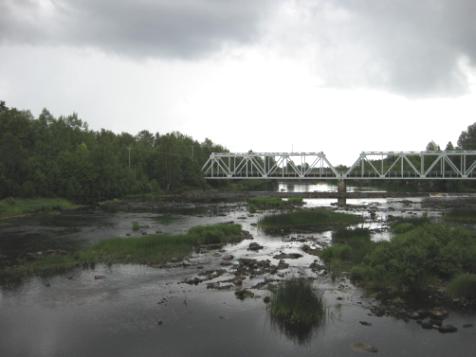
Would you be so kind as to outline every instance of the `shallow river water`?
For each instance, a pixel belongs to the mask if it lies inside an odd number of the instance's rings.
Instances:
[[[254,226],[261,214],[249,214],[243,204],[204,205],[195,210],[171,212],[164,217],[164,213],[109,213],[89,211],[30,217],[0,223],[0,253],[8,258],[46,249],[73,248],[117,236],[132,237],[158,231],[172,233],[184,232],[194,225],[233,221],[242,224],[264,248],[258,252],[247,251],[250,240],[227,246],[223,250],[197,253],[182,263],[169,264],[161,269],[132,265],[97,266],[93,269],[83,269],[47,279],[33,278],[16,287],[0,288],[0,356],[258,356],[352,356],[370,354],[352,349],[353,343],[360,342],[370,344],[378,349],[377,356],[476,356],[476,327],[463,329],[463,325],[476,323],[476,315],[451,311],[447,322],[458,327],[458,333],[442,334],[435,330],[424,330],[413,320],[405,321],[388,316],[376,317],[368,309],[374,302],[344,278],[334,281],[308,268],[317,257],[303,253],[300,248],[305,243],[314,247],[330,244],[331,232],[271,237],[265,235]],[[232,254],[235,261],[242,257],[279,262],[272,257],[281,252],[303,254],[302,258],[285,260],[290,266],[275,276],[261,276],[243,281],[244,287],[251,288],[265,279],[281,280],[294,276],[314,277],[314,287],[320,289],[325,304],[326,318],[319,327],[305,332],[284,330],[271,320],[263,297],[270,295],[266,289],[252,289],[256,297],[242,301],[235,298],[234,289],[207,289],[207,283],[224,281],[232,276],[229,269],[220,265],[223,256]],[[349,212],[365,216],[365,226],[373,230],[373,240],[390,239],[386,222],[389,215],[415,216],[424,214],[439,217],[441,210],[424,206],[421,198],[402,199],[348,200]],[[197,285],[185,284],[184,280],[198,275],[203,270],[225,269],[224,274]],[[306,200],[306,206],[332,206],[335,200]],[[145,228],[137,232],[131,230],[132,222],[139,222]],[[360,321],[368,322],[366,327]]]

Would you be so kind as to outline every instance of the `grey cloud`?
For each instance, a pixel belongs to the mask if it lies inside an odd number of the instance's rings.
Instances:
[[[152,57],[157,56],[187,57],[205,54],[218,49],[227,44],[246,43],[256,40],[259,35],[262,23],[272,9],[270,0],[172,0],[43,0],[55,11],[48,13],[38,0],[0,0],[0,41],[14,43],[75,45],[88,46],[125,55]]]
[[[408,96],[443,96],[464,94],[468,89],[468,78],[460,66],[463,58],[474,68],[476,62],[476,1],[471,0],[77,0],[0,0],[0,43],[19,44],[85,46],[132,57],[153,57],[192,58],[212,53],[228,45],[259,43],[262,35],[275,36],[271,41],[264,41],[262,45],[277,42],[285,53],[299,53],[299,47],[307,45],[315,50],[318,75],[325,78],[327,85],[335,87],[367,87],[381,89]],[[279,22],[282,17],[276,15],[283,4],[294,7],[302,16],[300,23]],[[273,31],[281,26],[281,32]]]
[[[409,96],[457,95],[466,92],[468,88],[467,78],[461,67],[461,60],[466,59],[474,66],[476,59],[476,22],[473,17],[476,13],[476,2],[472,0],[306,0],[299,2],[313,14],[320,44],[331,44],[324,48],[324,68],[328,68],[331,61],[333,68],[328,74],[327,79],[329,84],[348,86],[350,82],[378,87]],[[340,71],[353,73],[355,78],[343,78]],[[337,55],[348,57],[335,60]],[[360,51],[362,57],[354,55]],[[335,21],[336,16],[341,20]],[[357,76],[358,71],[363,75]]]

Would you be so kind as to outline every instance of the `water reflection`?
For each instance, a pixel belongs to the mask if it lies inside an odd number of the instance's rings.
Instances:
[[[272,298],[269,310],[272,325],[294,342],[300,344],[305,344],[311,341],[313,334],[325,321],[325,311],[324,304],[321,293],[316,293],[313,289],[310,281],[303,278],[292,278],[281,283],[277,288]]]
[[[278,192],[337,192],[337,186],[334,182],[327,183],[329,182],[309,183],[286,183],[282,182],[284,183],[279,183],[278,188]],[[361,190],[366,191],[368,190],[373,191],[376,189],[371,187],[358,187],[351,185],[347,185],[347,191],[350,192],[360,191]]]

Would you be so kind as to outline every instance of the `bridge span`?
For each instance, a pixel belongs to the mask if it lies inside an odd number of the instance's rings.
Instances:
[[[350,167],[332,165],[323,152],[304,152],[280,153],[276,152],[262,153],[249,152],[245,153],[212,153],[203,166],[202,171],[206,179],[213,180],[254,179],[285,180],[403,180],[476,180],[476,151],[455,150],[453,151],[423,151],[419,152],[413,151],[402,152],[388,151],[374,151],[362,152]]]

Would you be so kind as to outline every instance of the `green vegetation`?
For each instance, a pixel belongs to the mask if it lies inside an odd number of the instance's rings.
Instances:
[[[317,328],[323,322],[325,315],[324,303],[321,296],[313,291],[310,281],[300,278],[294,278],[284,282],[279,285],[273,295],[270,305],[270,312],[271,320],[284,334],[300,343],[305,342],[310,339],[313,329]]]
[[[0,102],[0,192],[0,199],[8,197],[62,197],[80,202],[98,202],[133,194],[155,193],[169,191],[178,191],[190,188],[207,188],[200,169],[211,153],[225,151],[222,146],[216,145],[207,139],[200,143],[187,136],[176,132],[162,135],[144,130],[134,136],[127,133],[116,134],[108,130],[94,131],[75,114],[65,117],[54,118],[46,109],[35,119],[30,112],[7,107],[4,102]]]
[[[132,221],[132,230],[134,231],[138,231],[141,227],[139,223],[134,221],[133,223]]]
[[[77,208],[78,206],[65,199],[55,198],[43,198],[21,199],[8,198],[6,199],[0,200],[0,218],[5,218],[27,214],[42,212],[56,211]]]
[[[248,199],[248,208],[250,212],[254,212],[258,210],[275,209],[286,209],[293,208],[298,206],[302,206],[304,203],[302,197],[291,197],[286,200],[278,197],[260,196],[261,197],[256,197]]]
[[[8,283],[12,281],[16,281],[32,275],[43,276],[47,276],[64,273],[80,265],[81,262],[77,256],[69,255],[63,256],[45,256],[32,261],[26,261],[18,262],[18,264],[12,266],[0,267],[0,283]]]
[[[425,216],[421,217],[409,218],[399,218],[392,220],[390,226],[392,233],[397,234],[399,234],[407,232],[421,225],[425,224],[430,223],[430,220]]]
[[[372,242],[370,238],[370,231],[367,229],[340,229],[333,233],[332,242],[333,240],[333,245],[325,249],[321,252],[320,256],[333,274],[337,274],[343,271],[351,269],[353,265],[361,263],[366,254],[370,251],[375,243]]]
[[[417,296],[426,296],[433,290],[447,285],[454,278],[461,274],[468,273],[472,274],[476,273],[476,237],[475,233],[460,227],[441,224],[426,223],[396,235],[390,241],[373,243],[362,238],[356,240],[363,240],[357,244],[353,242],[339,243],[322,251],[322,257],[326,263],[335,266],[351,267],[351,278],[370,290],[378,292],[385,296],[398,296],[402,297]]]
[[[280,234],[292,232],[315,232],[343,228],[350,225],[356,224],[362,221],[361,217],[356,215],[344,213],[336,212],[332,210],[324,208],[317,208],[313,209],[300,209],[292,212],[270,215],[261,218],[258,225],[266,234]]]
[[[447,289],[450,295],[455,298],[459,298],[476,299],[476,274],[463,273],[455,276],[449,283]]]
[[[115,238],[98,243],[93,246],[68,255],[40,257],[32,261],[22,261],[13,266],[0,267],[0,281],[9,281],[32,275],[50,275],[66,271],[75,267],[97,263],[128,263],[154,265],[159,265],[171,260],[182,259],[191,254],[194,248],[204,245],[212,245],[218,247],[225,244],[237,242],[243,239],[241,226],[236,224],[217,224],[213,225],[192,227],[187,233],[179,235],[152,235],[133,238]]]
[[[444,215],[444,219],[449,222],[467,224],[472,224],[476,223],[476,211],[475,209],[467,208],[454,208],[448,212]]]

